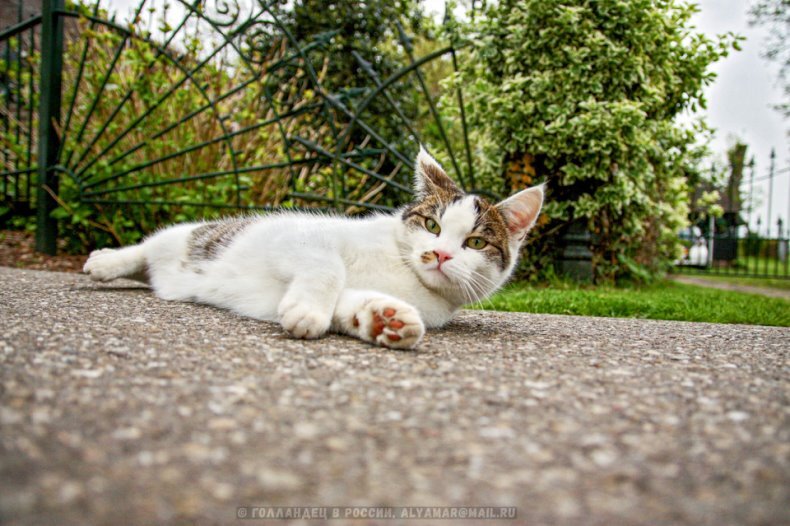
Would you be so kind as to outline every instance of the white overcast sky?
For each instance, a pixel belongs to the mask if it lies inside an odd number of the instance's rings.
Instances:
[[[773,203],[771,224],[780,216],[784,221],[786,230],[790,204],[790,144],[787,132],[790,127],[790,122],[771,106],[782,101],[782,91],[778,81],[778,67],[760,56],[766,45],[767,29],[762,27],[750,27],[748,23],[748,9],[751,2],[743,0],[700,0],[701,11],[695,16],[695,23],[702,32],[711,35],[732,31],[746,37],[742,51],[734,53],[714,66],[717,77],[715,81],[706,91],[708,106],[706,113],[708,122],[716,131],[716,136],[711,146],[713,151],[721,156],[737,137],[749,146],[750,155],[754,155],[756,167],[755,180],[768,177],[771,148],[776,150],[776,171],[785,170],[775,176],[772,195],[768,195],[768,180],[755,184],[756,192],[761,194],[761,204],[755,212],[754,225],[757,215],[761,215],[764,232],[767,216],[767,204],[769,197]]]
[[[760,56],[765,47],[767,31],[764,27],[750,27],[748,23],[748,7],[755,0],[698,0],[701,10],[693,20],[699,30],[711,36],[731,31],[746,37],[740,52],[735,52],[712,67],[718,78],[705,90],[709,108],[703,112],[708,122],[716,131],[711,147],[714,156],[723,161],[728,146],[738,139],[749,145],[749,156],[754,155],[756,165],[755,180],[763,180],[755,186],[755,194],[759,196],[759,205],[753,216],[753,226],[757,217],[761,216],[764,232],[767,218],[769,155],[772,148],[776,151],[776,175],[771,196],[772,206],[772,225],[779,216],[786,222],[790,211],[790,143],[787,132],[790,127],[790,120],[786,120],[771,106],[782,101],[782,93],[777,80],[778,68]],[[109,4],[121,14],[128,13],[139,0],[110,0]],[[426,11],[440,16],[444,11],[444,0],[424,0]],[[167,0],[153,0],[148,3],[157,5]],[[108,0],[102,0],[103,5],[108,5]],[[748,192],[748,184],[743,189]]]

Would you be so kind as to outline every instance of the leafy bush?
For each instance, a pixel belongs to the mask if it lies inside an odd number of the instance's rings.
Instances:
[[[625,275],[648,277],[677,256],[677,232],[686,221],[688,195],[687,178],[697,172],[703,149],[696,144],[696,135],[705,129],[702,122],[691,128],[679,125],[675,118],[685,110],[705,105],[702,88],[714,78],[708,67],[737,46],[738,39],[731,34],[714,41],[692,30],[689,21],[696,7],[667,0],[578,0],[502,0],[486,11],[474,28],[473,55],[459,80],[467,87],[469,115],[476,133],[481,168],[489,181],[504,180],[507,192],[541,180],[547,183],[547,205],[525,264],[532,269],[546,269],[562,249],[561,237],[572,222],[580,222],[593,233],[593,265],[596,280],[609,281]]]

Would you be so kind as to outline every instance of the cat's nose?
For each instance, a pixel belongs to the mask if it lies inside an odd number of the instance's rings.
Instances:
[[[435,250],[433,251],[437,258],[440,266],[446,261],[450,260],[454,257],[448,253],[444,251],[440,250]]]

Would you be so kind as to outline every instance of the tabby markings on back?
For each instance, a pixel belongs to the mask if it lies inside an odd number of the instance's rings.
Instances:
[[[188,257],[191,262],[200,262],[217,258],[223,249],[230,245],[233,239],[257,219],[248,216],[239,218],[232,218],[204,224],[196,228],[191,232],[188,244]]]

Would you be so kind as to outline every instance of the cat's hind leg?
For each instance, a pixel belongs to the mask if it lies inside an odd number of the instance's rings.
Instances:
[[[157,294],[164,299],[186,299],[192,296],[191,291],[187,293],[179,289],[179,277],[183,282],[183,276],[188,275],[184,271],[184,263],[188,258],[189,239],[191,232],[201,224],[195,223],[187,223],[169,227],[156,233],[139,244],[116,249],[107,248],[93,251],[82,270],[96,281],[109,281],[123,277],[150,283]]]
[[[89,257],[83,268],[83,272],[89,275],[93,281],[110,281],[118,278],[125,277],[145,281],[146,261],[143,245],[134,245],[128,247],[113,249],[107,248],[93,251]]]
[[[333,330],[357,337],[368,342],[395,349],[411,349],[417,346],[425,334],[425,327],[418,310],[410,304],[388,295],[373,291],[346,289],[340,294],[333,319]]]

